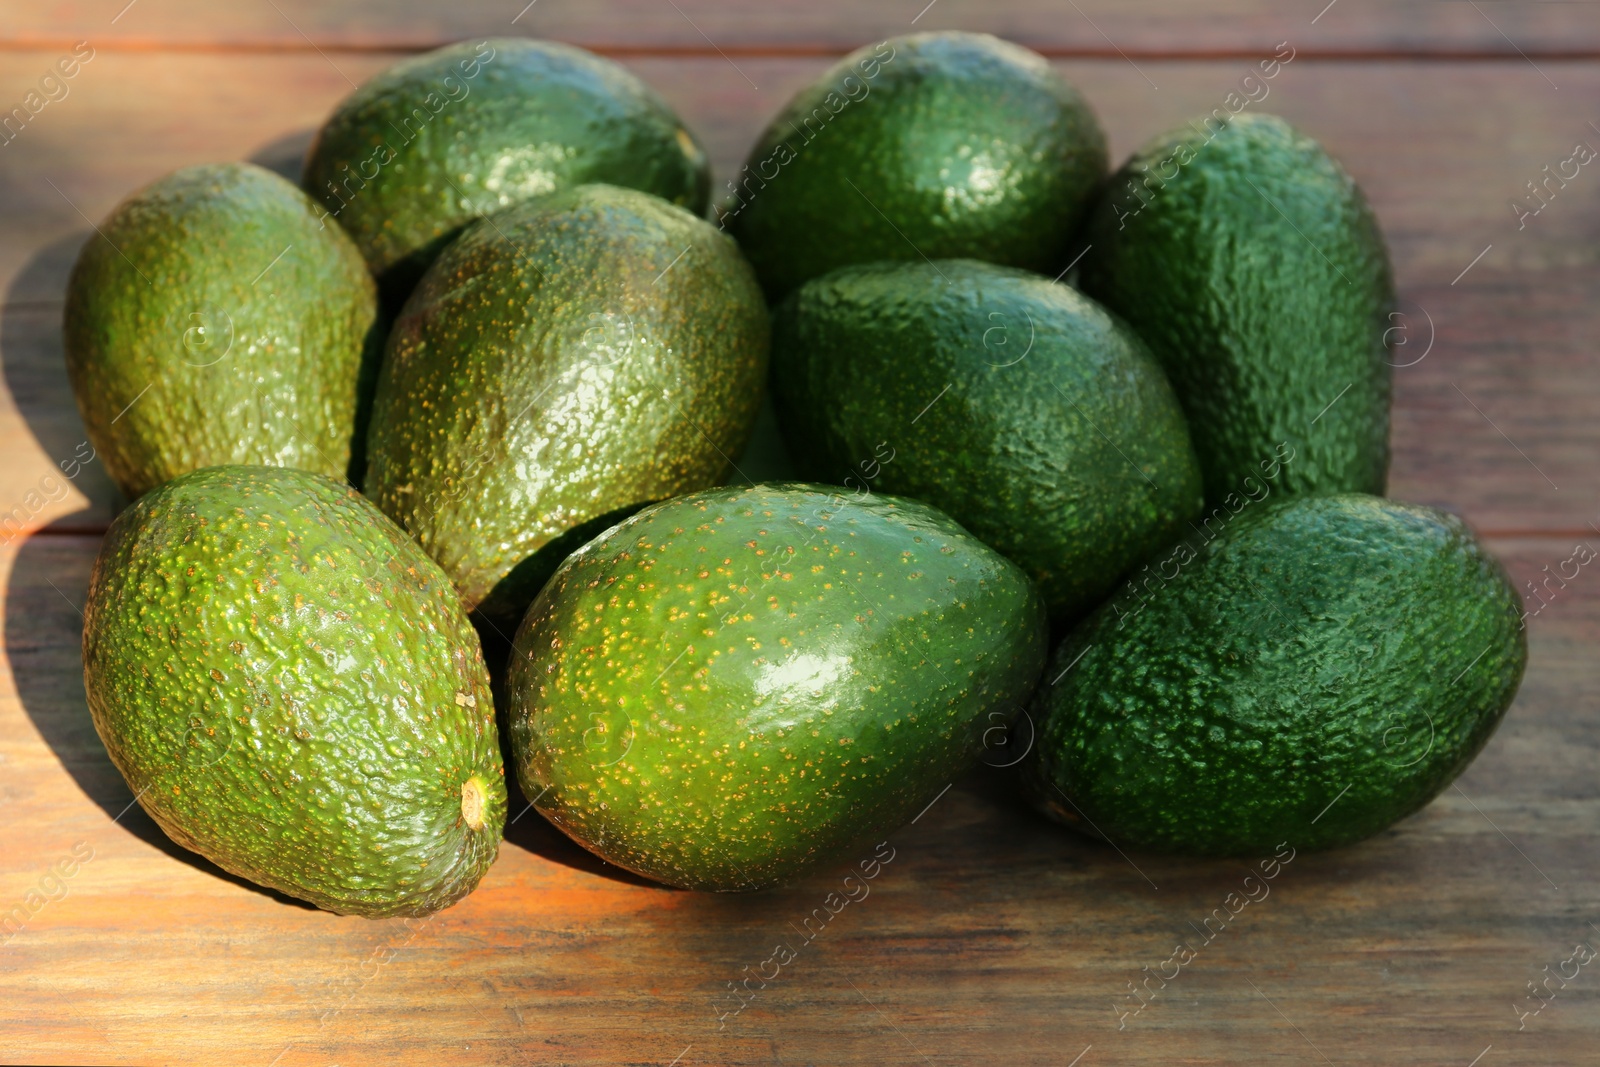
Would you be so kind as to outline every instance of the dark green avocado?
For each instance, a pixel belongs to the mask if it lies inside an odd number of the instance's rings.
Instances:
[[[1527,659],[1520,604],[1502,568],[1461,521],[1445,513],[1357,494],[1294,498],[1241,513],[1210,539],[1181,544],[1140,580],[1130,583],[1059,646],[1034,705],[1038,741],[1024,774],[1039,806],[1056,818],[1125,847],[1205,855],[1263,854],[1285,843],[1298,850],[1338,846],[1368,837],[1422,807],[1457,777],[1488,740],[1516,693]]]
[[[312,473],[281,468],[220,466],[187,473],[144,496],[115,520],[95,564],[84,616],[84,681],[95,728],[140,804],[173,840],[242,877],[335,912],[373,917],[426,914],[451,905],[473,889],[496,856],[505,814],[506,790],[489,683],[475,635],[446,577],[405,534],[352,489]]]
[[[477,607],[507,580],[517,593],[493,599],[509,635],[538,588],[524,574],[551,568],[532,556],[573,529],[667,497],[718,483],[747,440],[761,399],[770,336],[767,311],[754,276],[731,239],[682,209],[635,190],[589,184],[525,203],[472,225],[435,263],[410,299],[391,334],[374,401],[366,490],[375,502],[414,536],[455,581],[469,609]]]
[[[1355,182],[1319,144],[1271,114],[1244,114],[1230,119],[1210,118],[1152,140],[1114,176],[1092,212],[1079,282],[1083,290],[1132,324],[1164,366],[1189,419],[1211,506],[1251,489],[1247,483],[1283,444],[1296,456],[1285,468],[1281,488],[1288,493],[1383,492],[1386,483],[1391,372],[1385,341],[1395,303],[1387,252],[1375,219]]]
[[[1073,289],[1027,272],[965,259],[845,267],[802,285],[774,313],[773,394],[790,452],[808,475],[852,487],[910,496],[937,507],[1020,565],[1038,583],[1053,616],[1070,620],[1097,603],[1129,569],[1186,531],[1202,505],[1200,477],[1183,414],[1161,369],[1128,326]]]
[[[404,294],[440,250],[467,222],[525,200],[583,183],[600,182],[641,189],[703,215],[710,182],[707,153],[660,96],[625,68],[582,49],[550,41],[496,37],[482,42],[462,42],[396,63],[340,102],[310,149],[303,180],[305,188],[348,230],[386,288]]]
[[[1046,637],[1044,605],[1025,574],[935,510],[913,501],[807,485],[778,484],[697,492],[647,508],[569,556],[533,605],[516,637],[508,681],[511,740],[521,787],[545,816],[591,851],[629,870],[678,887],[744,891],[781,884],[910,818],[974,760],[1031,690],[1043,660]]]
[[[340,228],[319,221],[317,208],[300,190],[277,174],[244,162],[186,167],[135,193],[117,207],[80,252],[68,284],[63,328],[67,368],[90,441],[118,487],[131,499],[189,470],[224,463],[282,465],[345,478],[378,353],[376,289],[357,250]]]
[[[730,185],[719,211],[721,224],[736,235],[774,301],[804,281],[841,266],[872,261],[972,258],[1052,273],[1108,164],[1104,135],[1083,98],[1033,51],[983,34],[940,32],[897,37],[848,55],[798,95],[775,117]]]

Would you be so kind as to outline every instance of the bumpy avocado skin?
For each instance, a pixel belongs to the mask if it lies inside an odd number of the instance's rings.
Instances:
[[[1085,100],[1040,55],[983,33],[939,32],[898,37],[850,54],[795,97],[774,119],[727,190],[719,210],[722,223],[737,236],[774,301],[804,281],[843,265],[883,260],[968,257],[1052,273],[1107,168],[1106,140]]]
[[[1211,506],[1247,490],[1246,481],[1286,441],[1298,456],[1286,469],[1282,488],[1291,493],[1384,492],[1387,474],[1391,371],[1385,341],[1395,303],[1387,252],[1376,221],[1356,183],[1320,145],[1274,115],[1246,113],[1223,123],[1215,117],[1157,138],[1141,150],[1114,176],[1092,212],[1079,281],[1084,291],[1130,322],[1165,367],[1189,418]]]
[[[1103,598],[1129,569],[1184,533],[1203,503],[1200,476],[1181,408],[1160,368],[1131,329],[1075,290],[1027,272],[970,260],[850,266],[805,283],[774,313],[773,394],[790,452],[811,477],[920,499],[948,513],[976,536],[1020,564],[1039,585],[1054,618],[1071,621]]]
[[[510,669],[509,726],[520,784],[544,815],[587,848],[622,867],[676,886],[709,890],[754,890],[788,882],[868,836],[899,826],[972,762],[1028,695],[1043,661],[1046,633],[1044,605],[1026,575],[938,512],[916,502],[813,485],[768,484],[690,494],[646,509],[570,556],[530,609],[516,638]]]
[[[349,232],[386,288],[406,290],[463,224],[519,202],[581,183],[601,182],[645,190],[702,215],[706,210],[710,178],[708,157],[696,138],[655,91],[621,66],[579,48],[548,41],[500,38],[458,43],[393,65],[360,87],[333,111],[309,152],[303,185]]]
[[[270,171],[244,162],[185,167],[132,195],[116,208],[79,254],[67,287],[63,340],[68,372],[90,441],[120,490],[131,499],[187,471],[216,464],[264,464],[303,468],[341,479],[346,475],[363,399],[359,391],[378,354],[376,289],[356,248],[338,227],[319,221],[316,207],[298,188]]]
[[[84,674],[90,712],[107,750],[145,810],[173,840],[243,877],[337,913],[374,917],[428,914],[469,894],[495,858],[505,815],[505,785],[489,684],[474,633],[447,579],[402,532],[352,489],[311,473],[278,468],[223,466],[187,473],[143,497],[115,520],[95,564],[85,613]],[[476,829],[464,809],[463,789],[470,781],[482,804]]]
[[[683,210],[637,191],[593,184],[520,205],[475,224],[435,262],[393,328],[375,396],[365,491],[440,563],[473,609],[524,560],[573,527],[621,509],[716,484],[747,440],[761,399],[769,345],[768,315],[754,276],[731,240]],[[518,622],[534,589],[511,615]]]
[[[1205,855],[1260,854],[1286,843],[1299,850],[1337,846],[1368,837],[1425,805],[1460,773],[1488,740],[1516,693],[1527,660],[1520,602],[1502,568],[1459,519],[1444,513],[1358,494],[1294,498],[1239,515],[1209,542],[1194,541],[1171,556],[1173,579],[1126,586],[1059,646],[1034,705],[1039,740],[1024,772],[1038,805],[1054,817],[1126,847]]]

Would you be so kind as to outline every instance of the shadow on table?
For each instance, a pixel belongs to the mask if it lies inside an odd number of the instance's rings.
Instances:
[[[249,161],[277,173],[296,185],[300,183],[305,157],[317,131],[313,129],[304,129],[283,135],[260,147],[248,157]]]
[[[612,864],[583,848],[549,822],[530,805],[515,781],[512,765],[507,763],[507,776],[509,803],[504,840],[551,862],[626,884],[657,889],[671,889]]]
[[[676,890],[613,865],[578,845],[531,808],[515,781],[507,752],[509,807],[505,839],[550,861],[626,884],[683,893],[686,910],[708,921],[738,926],[794,911],[795,901],[820,897],[840,887],[840,879],[856,872],[852,861],[875,855],[873,842],[891,842],[926,873],[942,871],[984,872],[985,857],[1026,856],[1036,863],[1048,855],[1048,864],[1075,877],[1092,878],[1103,874],[1115,878],[1122,892],[1142,896],[1159,892],[1146,876],[1146,870],[1164,878],[1171,862],[1156,855],[1137,854],[1137,861],[1115,846],[1055,824],[1037,812],[1021,790],[1015,774],[982,766],[961,778],[951,791],[958,799],[942,796],[937,803],[962,804],[968,810],[953,829],[933,816],[917,827],[911,822],[866,834],[855,848],[823,862],[793,883],[755,892],[702,893]],[[1230,860],[1196,864],[1188,876],[1207,884],[1235,878]],[[981,813],[977,824],[971,822],[974,810]]]
[[[86,435],[77,417],[62,352],[60,308],[72,266],[84,242],[95,235],[86,229],[63,237],[36,251],[14,277],[5,295],[5,312],[0,318],[0,370],[15,407],[44,452],[54,461],[71,460]],[[8,508],[17,502],[5,502]]]

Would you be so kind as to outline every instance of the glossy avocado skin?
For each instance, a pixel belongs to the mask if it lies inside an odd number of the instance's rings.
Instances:
[[[68,284],[63,328],[67,368],[90,441],[118,487],[130,500],[186,471],[223,463],[282,465],[345,478],[380,345],[375,288],[358,251],[339,227],[322,224],[310,199],[279,175],[247,163],[226,163],[182,168],[134,194],[117,207],[80,252]]]
[[[1201,482],[1183,414],[1160,368],[1130,329],[1083,295],[1040,275],[966,259],[846,267],[802,285],[774,313],[773,394],[789,449],[807,475],[852,487],[909,496],[939,508],[1019,565],[1037,582],[1054,617],[1070,621],[1095,604],[1135,565],[1185,532],[1201,508]]]
[[[708,158],[699,143],[660,96],[623,67],[584,50],[555,42],[499,37],[481,42],[461,42],[393,65],[360,87],[333,111],[309,152],[303,185],[349,231],[386,289],[406,291],[463,224],[524,200],[582,183],[605,182],[650,192],[700,215],[705,213],[710,182]]]
[[[595,185],[578,187],[509,209],[470,227],[437,261],[412,296],[391,334],[374,401],[366,492],[446,569],[470,608],[476,607],[523,561],[572,528],[611,513],[717,483],[747,439],[759,405],[767,364],[770,325],[759,287],[733,241],[685,211],[635,190]],[[509,612],[514,627],[536,588]]]
[[[1128,848],[1208,855],[1260,854],[1286,843],[1299,850],[1332,847],[1366,838],[1425,805],[1461,772],[1487,741],[1515,695],[1527,658],[1520,603],[1502,568],[1458,519],[1445,513],[1357,494],[1294,498],[1240,514],[1208,543],[1197,538],[1173,555],[1172,580],[1125,588],[1060,644],[1034,703],[1038,742],[1024,773],[1038,805],[1050,815]]]
[[[722,224],[737,236],[774,301],[804,281],[843,265],[882,260],[967,257],[1054,273],[1061,255],[1107,167],[1105,138],[1085,100],[1036,53],[988,35],[942,31],[898,37],[850,54],[795,97],[773,120],[727,191],[719,210]]]
[[[1031,688],[1043,661],[1046,637],[1043,604],[1025,574],[936,511],[916,502],[813,485],[769,484],[694,493],[650,507],[570,556],[532,606],[516,638],[509,675],[511,737],[520,784],[546,817],[590,850],[622,867],[675,886],[713,890],[754,890],[787,882],[867,836],[900,825],[977,758],[988,732],[1005,725]]]
[[[470,625],[445,577],[404,534],[351,488],[303,471],[223,465],[185,474],[144,496],[115,520],[95,564],[85,612],[84,677],[89,706],[100,739],[143,807],[173,840],[236,874],[334,912],[367,916],[422,915],[450,905],[472,890],[496,856],[505,813],[505,785],[488,678]]]
[[[1227,121],[1208,119],[1157,138],[1141,150],[1113,177],[1091,215],[1080,279],[1082,289],[1131,323],[1165,367],[1190,420],[1211,506],[1247,490],[1246,482],[1284,441],[1296,452],[1282,486],[1289,493],[1382,492],[1386,484],[1391,373],[1385,342],[1395,302],[1387,253],[1375,219],[1355,182],[1321,146],[1274,115],[1244,114]]]

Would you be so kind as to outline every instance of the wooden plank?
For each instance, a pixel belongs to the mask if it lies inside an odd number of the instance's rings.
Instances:
[[[710,0],[604,0],[496,0],[448,4],[367,0],[336,4],[283,0],[270,4],[214,5],[197,0],[69,0],[8,11],[1,31],[7,40],[67,42],[83,39],[108,46],[137,47],[175,43],[281,48],[422,49],[460,38],[524,34],[557,38],[616,52],[686,50],[702,54],[836,52],[907,32],[953,28],[996,33],[1056,54],[1137,55],[1253,54],[1284,40],[1319,53],[1491,54],[1513,58],[1593,52],[1600,44],[1600,22],[1581,5],[1482,0],[1476,4],[1405,0],[1300,0],[1287,4],[1261,0],[1223,0],[1177,5],[1161,0],[1080,0],[1075,5],[1046,0],[901,0],[886,4],[748,2],[735,5]]]
[[[1243,882],[1246,864],[1125,856],[1043,822],[1007,798],[1002,779],[978,776],[957,785],[912,826],[884,830],[893,856],[858,903],[800,930],[846,871],[830,868],[789,889],[752,896],[708,896],[666,890],[610,874],[531,813],[518,820],[482,888],[428,923],[334,918],[251,888],[172,846],[131,801],[88,723],[79,671],[79,606],[97,541],[86,536],[34,537],[0,552],[6,660],[0,690],[0,910],[44,899],[0,951],[0,1057],[11,1063],[235,1062],[248,1064],[561,1062],[569,1064],[1068,1063],[1157,1062],[1242,1065],[1304,1063],[1466,1064],[1491,1044],[1494,1065],[1588,1063],[1600,1031],[1600,975],[1586,969],[1519,1032],[1514,1003],[1531,1010],[1526,987],[1600,934],[1600,857],[1591,846],[1600,808],[1592,780],[1600,744],[1593,648],[1600,635],[1600,579],[1586,570],[1530,621],[1532,668],[1510,717],[1456,789],[1375,840],[1327,854],[1295,856],[1260,900],[1232,919],[1140,1014],[1129,1016],[1128,984],[1157,969]],[[1495,543],[1521,582],[1571,555],[1571,542],[1545,537]],[[797,956],[736,1015],[727,986],[757,972],[783,941]],[[51,866],[76,859],[70,877],[47,879]]]
[[[1554,93],[1522,62],[1492,64],[1308,63],[1284,67],[1265,103],[1323,140],[1364,184],[1389,237],[1406,313],[1395,325],[1408,342],[1396,362],[1420,361],[1397,370],[1393,494],[1455,509],[1486,530],[1584,529],[1600,479],[1590,439],[1600,385],[1588,369],[1600,312],[1591,297],[1600,278],[1592,253],[1600,174],[1587,167],[1521,230],[1508,202],[1547,165],[1558,166],[1579,139],[1600,146],[1586,109],[1600,94],[1600,68],[1575,62],[1545,65],[1564,88]],[[315,126],[349,86],[383,66],[393,56],[184,56],[105,53],[83,68],[68,98],[45,109],[0,155],[0,367],[0,445],[10,461],[0,469],[0,517],[24,503],[84,439],[61,367],[57,320],[67,272],[83,238],[125,193],[180,164],[253,156],[290,170]],[[706,139],[721,177],[733,174],[770,111],[825,65],[822,59],[672,60],[633,58],[627,63],[662,91]],[[1120,60],[1063,63],[1099,111],[1118,159],[1154,132],[1221,105],[1245,68],[1233,61],[1129,64]],[[30,526],[62,521],[75,530],[102,530],[117,502],[95,463],[60,495],[24,517]],[[0,91],[15,94],[49,58],[47,53],[0,54]]]

